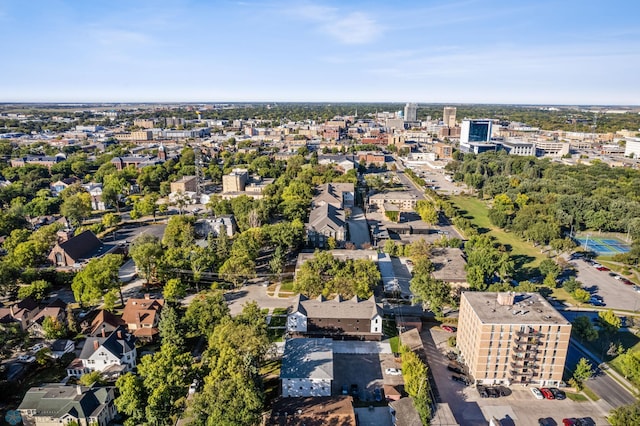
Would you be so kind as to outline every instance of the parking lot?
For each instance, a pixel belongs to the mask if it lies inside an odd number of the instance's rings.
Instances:
[[[636,292],[632,285],[626,285],[620,280],[615,279],[606,271],[600,271],[582,259],[571,260],[571,264],[576,270],[576,279],[583,283],[584,287],[598,295],[601,296],[607,308],[634,311],[640,309],[640,293]]]
[[[392,354],[350,354],[336,353],[334,356],[334,377],[332,393],[335,395],[340,395],[344,385],[351,393],[351,388],[354,384],[358,386],[358,393],[357,397],[362,401],[374,401],[374,391],[377,387],[382,390],[383,384],[396,385],[403,384],[402,375],[389,375],[384,373],[387,368],[400,368],[400,364],[396,362]]]
[[[436,382],[441,401],[448,403],[458,423],[466,425],[481,425],[485,426],[491,417],[495,417],[507,425],[538,426],[538,418],[551,418],[557,425],[562,425],[562,419],[569,417],[591,417],[596,425],[607,425],[605,414],[596,403],[588,401],[584,402],[574,402],[568,399],[562,400],[539,400],[534,397],[530,388],[522,386],[510,386],[511,395],[494,398],[481,398],[475,386],[468,386],[455,382],[451,378],[452,372],[446,369],[449,361],[444,354],[451,350],[446,341],[452,335],[436,328],[423,328],[422,336],[429,362],[429,366]]]

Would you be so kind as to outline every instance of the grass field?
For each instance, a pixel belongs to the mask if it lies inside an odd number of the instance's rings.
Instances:
[[[488,217],[488,209],[483,201],[476,198],[465,196],[454,196],[449,198],[455,206],[459,209],[461,213],[475,224],[481,234],[489,232],[497,241],[511,249],[511,254],[515,261],[518,269],[536,267],[546,256],[540,252],[540,249],[535,247],[531,244],[522,240],[516,235],[501,229],[492,225]]]
[[[566,393],[567,398],[575,402],[584,402],[588,401],[587,397],[582,394],[567,392]]]

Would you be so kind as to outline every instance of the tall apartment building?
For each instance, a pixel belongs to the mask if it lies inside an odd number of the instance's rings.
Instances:
[[[443,114],[443,121],[444,125],[451,128],[451,127],[455,127],[456,123],[456,116],[457,108],[455,107],[444,107]]]
[[[223,176],[223,193],[236,192],[240,192],[245,191],[246,184],[248,179],[248,170],[244,169],[237,168],[233,169],[231,173]]]
[[[185,176],[177,181],[170,183],[170,189],[173,194],[179,192],[183,193],[192,192],[197,192],[197,180],[196,176]]]
[[[525,293],[463,292],[461,298],[458,327],[457,346],[471,377],[479,384],[519,384],[543,386],[557,386],[562,380],[571,331],[571,324],[537,293]]]
[[[417,104],[415,103],[407,103],[404,108],[404,120],[407,121],[416,121],[417,117]]]

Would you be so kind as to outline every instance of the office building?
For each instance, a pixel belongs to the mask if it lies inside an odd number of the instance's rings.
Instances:
[[[492,130],[492,120],[463,120],[461,127],[460,144],[466,144],[470,142],[488,142],[491,140]]]
[[[416,121],[417,117],[417,104],[415,103],[407,103],[404,108],[404,120],[407,121]]]
[[[444,125],[451,128],[456,126],[456,116],[457,108],[455,107],[444,107],[443,114],[443,121]]]
[[[472,379],[481,384],[518,384],[540,386],[558,386],[562,380],[571,331],[571,323],[561,315],[538,293],[527,293],[463,292],[461,296],[457,341],[457,346]]]
[[[197,176],[185,176],[177,181],[170,183],[170,189],[172,193],[176,193],[180,192],[184,194],[188,192],[197,192]]]

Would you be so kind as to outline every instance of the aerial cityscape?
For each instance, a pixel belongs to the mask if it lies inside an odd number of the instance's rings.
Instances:
[[[640,36],[635,2],[616,8],[595,2],[438,2],[236,1],[7,2],[0,4],[0,27],[7,40],[0,97],[0,425],[166,425],[503,426],[640,425],[640,171]]]

